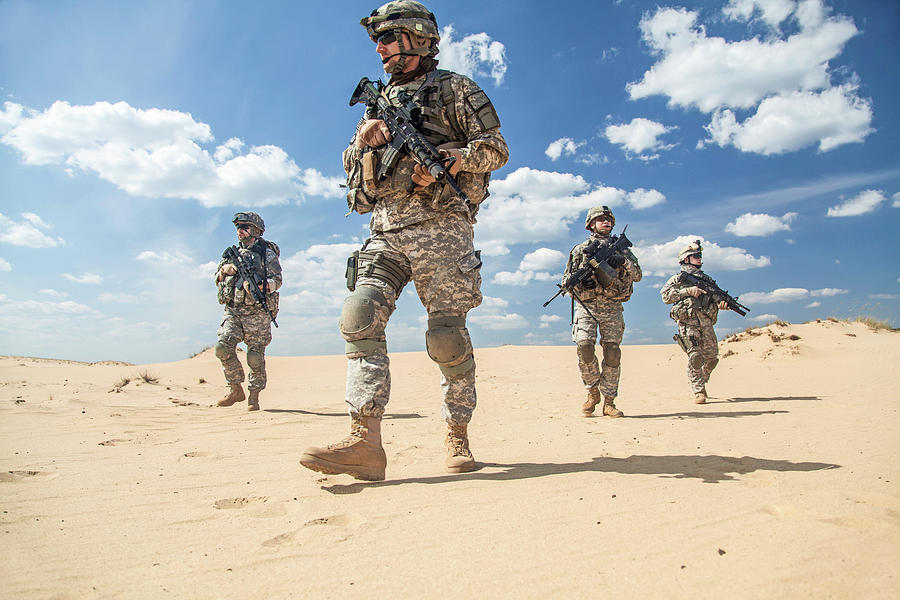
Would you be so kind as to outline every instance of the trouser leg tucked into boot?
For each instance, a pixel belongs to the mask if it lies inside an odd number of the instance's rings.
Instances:
[[[708,401],[708,397],[705,390],[695,393],[695,398],[694,402],[697,404],[704,404]]]
[[[595,386],[588,389],[588,398],[582,406],[582,412],[584,416],[592,416],[596,405],[602,403],[602,395],[598,388]]]
[[[448,431],[446,441],[448,452],[446,463],[448,471],[454,473],[459,473],[473,471],[476,466],[474,458],[470,450],[467,434],[467,425],[448,425]]]
[[[624,413],[617,409],[614,402],[615,398],[607,397],[603,397],[603,407],[602,414],[614,418],[623,417]]]
[[[352,416],[351,431],[347,437],[340,441],[324,448],[310,447],[305,450],[300,460],[301,465],[318,472],[329,474],[347,474],[357,479],[371,481],[377,481],[385,479],[386,458],[381,439],[381,417]]]
[[[259,401],[259,397],[260,389],[253,389],[249,391],[248,406],[248,411],[256,411],[260,410]]]
[[[245,395],[240,383],[232,383],[230,392],[227,395],[217,402],[217,405],[221,407],[227,407],[239,402],[241,402],[245,399]]]

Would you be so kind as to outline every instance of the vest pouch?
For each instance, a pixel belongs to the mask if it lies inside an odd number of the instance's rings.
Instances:
[[[266,297],[267,306],[272,314],[272,318],[277,319],[278,312],[279,308],[280,296],[279,292],[275,291],[267,294]]]
[[[685,298],[674,304],[670,312],[670,318],[676,321],[689,321],[694,315],[692,298]]]

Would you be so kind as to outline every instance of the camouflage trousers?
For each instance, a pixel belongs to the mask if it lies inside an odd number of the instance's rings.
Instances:
[[[575,302],[572,338],[578,347],[579,368],[585,388],[597,386],[604,396],[614,399],[617,395],[621,369],[620,362],[620,346],[625,328],[622,303],[603,300],[586,301],[587,311],[579,302]],[[604,357],[602,369],[594,347],[597,343],[598,333]]]
[[[266,386],[267,380],[265,366],[265,349],[272,339],[270,320],[268,315],[264,310],[253,307],[243,307],[237,308],[226,305],[223,320],[217,332],[218,340],[215,351],[222,364],[226,381],[230,384],[241,383],[244,379],[244,370],[236,354],[236,345],[242,341],[247,345],[247,361],[250,371],[248,389],[263,390]]]
[[[678,333],[689,347],[688,354],[687,374],[693,393],[705,392],[705,385],[718,362],[718,347],[717,340],[712,324],[691,324],[683,322],[678,322]]]
[[[430,319],[442,317],[465,317],[467,312],[481,303],[481,261],[474,249],[472,224],[462,215],[452,213],[396,230],[374,233],[366,247],[366,252],[377,252],[404,266],[410,274],[417,293]],[[348,351],[345,401],[351,415],[382,416],[389,400],[391,383],[389,358],[385,346],[367,351]],[[469,423],[476,404],[474,361],[471,370],[441,375],[442,415],[445,421],[453,425]],[[342,332],[348,342],[363,340],[386,341],[385,329],[401,292],[382,280],[373,277],[359,276],[357,288],[375,287],[382,293],[386,303],[374,301],[375,315],[371,326],[352,334]],[[458,329],[458,340],[469,356],[473,355],[468,329]]]

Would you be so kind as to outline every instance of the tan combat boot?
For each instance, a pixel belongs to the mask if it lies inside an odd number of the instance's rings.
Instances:
[[[705,391],[695,393],[695,401],[694,399],[695,404],[703,404],[707,403],[708,397]]]
[[[474,471],[476,466],[474,458],[470,450],[467,434],[467,425],[448,425],[448,431],[446,439],[446,444],[448,451],[448,455],[446,461],[447,470],[452,473],[460,473]]]
[[[300,460],[300,464],[312,470],[327,474],[347,474],[357,479],[371,481],[379,481],[385,479],[386,458],[381,439],[381,417],[352,416],[350,435],[340,441],[324,448],[310,447],[305,450]]]
[[[614,398],[604,397],[603,402],[603,407],[602,414],[606,416],[613,418],[618,418],[624,416],[623,412],[617,409],[614,403]]]
[[[259,396],[260,390],[256,389],[252,389],[249,394],[247,411],[256,411],[260,410],[259,403]]]
[[[228,407],[238,402],[242,402],[245,398],[245,395],[240,383],[232,383],[230,393],[217,402],[217,405],[221,407]]]
[[[598,388],[595,386],[588,389],[588,398],[582,406],[582,412],[584,416],[592,416],[596,405],[602,403],[602,396]]]

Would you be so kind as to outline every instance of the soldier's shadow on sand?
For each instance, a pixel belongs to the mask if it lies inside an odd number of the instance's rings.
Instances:
[[[782,410],[764,410],[762,411],[737,411],[719,412],[697,411],[657,414],[631,414],[627,415],[627,419],[646,419],[669,418],[735,418],[779,414],[788,414],[790,411]]]
[[[760,402],[783,401],[820,401],[821,398],[814,396],[779,396],[777,397],[739,397],[724,399],[715,402],[727,403],[748,402]]]
[[[334,412],[330,413],[311,411],[299,409],[263,409],[262,412],[273,413],[301,414],[328,417],[348,417],[348,412]],[[424,418],[424,415],[416,413],[392,413],[383,415],[383,420],[400,419],[407,419]]]
[[[368,488],[415,484],[437,484],[461,481],[507,481],[574,473],[595,472],[635,475],[655,475],[666,478],[689,478],[700,479],[704,483],[715,483],[736,480],[738,476],[758,471],[809,472],[842,467],[838,464],[810,462],[797,462],[749,457],[733,457],[713,455],[667,455],[661,456],[633,455],[626,458],[606,457],[595,457],[590,462],[570,463],[478,463],[479,470],[465,474],[452,474],[429,477],[419,477],[377,482],[362,482],[321,486],[323,490],[336,495],[358,493]]]

